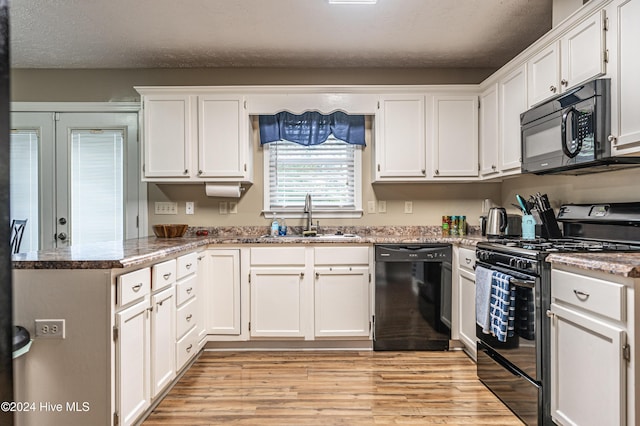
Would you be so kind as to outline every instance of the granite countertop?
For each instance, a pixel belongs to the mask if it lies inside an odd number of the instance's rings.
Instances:
[[[581,253],[563,254],[555,253],[548,256],[546,260],[553,264],[576,267],[582,269],[603,272],[620,276],[632,278],[640,278],[640,253],[627,253],[618,252],[614,253]]]
[[[17,254],[12,257],[13,269],[109,269],[133,267],[160,260],[168,256],[195,250],[211,245],[234,244],[263,244],[267,245],[282,244],[342,244],[441,243],[472,246],[485,238],[475,235],[456,237],[442,237],[440,227],[404,226],[406,227],[358,227],[322,228],[325,237],[301,237],[299,233],[283,237],[264,237],[265,227],[240,227],[190,228],[184,237],[176,238],[165,238],[147,237],[116,242],[99,243]],[[358,237],[328,237],[338,231],[348,234],[354,234]],[[196,231],[205,229],[209,232],[209,236],[197,236]]]

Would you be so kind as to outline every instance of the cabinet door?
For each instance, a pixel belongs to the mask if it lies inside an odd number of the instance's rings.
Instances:
[[[379,100],[379,111],[376,115],[375,126],[376,139],[374,144],[376,161],[374,174],[376,180],[400,178],[418,178],[422,179],[426,178],[425,135],[425,101],[424,96],[406,95],[385,96]]]
[[[541,102],[560,92],[560,45],[558,40],[542,50],[531,58],[527,63],[528,91],[528,98],[530,106]]]
[[[282,268],[252,268],[250,275],[250,300],[251,306],[250,333],[252,337],[303,337],[305,333],[303,313],[304,300],[303,296],[304,268]]]
[[[223,95],[200,95],[198,99],[198,176],[202,178],[233,178],[244,179],[248,168],[246,160],[247,156],[248,138],[247,126],[248,120],[245,115],[243,97]]]
[[[625,406],[626,366],[622,350],[625,343],[625,331],[579,311],[565,308],[553,303],[550,308],[553,313],[551,325],[551,411],[553,420],[560,425],[618,425],[625,424]]]
[[[480,95],[480,113],[479,122],[480,172],[481,176],[490,176],[499,172],[498,166],[499,160],[498,152],[499,138],[498,84],[493,84]]]
[[[194,127],[195,97],[186,95],[166,94],[155,94],[143,96],[143,110],[144,178],[190,178],[191,144],[196,135]]]
[[[459,333],[460,339],[465,346],[466,350],[475,358],[476,354],[476,327],[475,304],[475,274],[465,270],[459,269],[458,276],[458,297]]]
[[[478,176],[478,100],[477,96],[452,96],[434,95],[433,100],[433,116],[432,139],[434,150],[433,172],[435,177],[469,177]]]
[[[239,335],[241,331],[240,322],[240,249],[224,250],[212,249],[207,251],[209,277],[207,284],[207,329],[208,334],[221,335]]]
[[[520,114],[527,110],[527,93],[526,64],[523,64],[504,77],[500,82],[500,97],[501,101],[500,106],[500,168],[503,174],[511,174],[520,173],[521,161],[521,151]]]
[[[152,296],[151,301],[152,314],[151,317],[151,362],[152,398],[155,398],[175,377],[176,372],[175,368],[176,314],[175,289],[172,285],[171,287]]]
[[[315,337],[362,336],[369,336],[370,332],[369,292],[369,268],[365,266],[357,267],[340,266],[342,267],[315,267],[315,274],[314,304],[315,312]]]
[[[640,2],[629,0],[619,0],[614,2],[608,7],[607,14],[610,25],[608,35],[612,40],[607,42],[610,54],[609,69],[612,87],[612,134],[617,138],[613,140],[613,155],[620,155],[640,152],[640,98],[640,55],[638,55],[638,40],[640,40]]]
[[[115,320],[118,331],[116,346],[117,409],[121,425],[131,425],[150,406],[150,333],[149,300],[146,296],[143,300],[115,315]]]
[[[196,325],[197,333],[198,349],[201,349],[206,343],[206,338],[208,330],[208,304],[210,292],[209,286],[211,275],[209,265],[209,259],[206,250],[198,253],[197,257],[198,267],[198,283],[199,295],[197,299],[198,321]]]
[[[582,22],[561,39],[561,54],[562,58],[561,67],[561,84],[564,88],[571,87],[596,77],[605,73],[605,65],[604,12],[600,11]]]

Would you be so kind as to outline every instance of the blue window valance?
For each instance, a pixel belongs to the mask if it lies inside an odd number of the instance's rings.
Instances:
[[[313,111],[297,115],[287,112],[281,112],[274,115],[259,115],[260,138],[261,144],[277,141],[284,140],[307,146],[320,144],[326,141],[331,134],[337,139],[352,144],[365,146],[365,120],[364,115],[350,115],[343,112],[336,112],[326,115]]]

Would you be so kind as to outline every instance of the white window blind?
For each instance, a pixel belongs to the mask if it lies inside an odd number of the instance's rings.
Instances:
[[[268,144],[269,154],[269,210],[301,210],[304,206],[305,197],[307,193],[312,195],[314,210],[319,209],[352,211],[358,207],[357,199],[359,179],[356,160],[359,147],[330,137],[326,142],[318,145],[306,146],[291,142],[279,141]]]
[[[27,222],[19,252],[37,251],[39,247],[38,241],[39,231],[38,166],[39,134],[37,130],[12,130],[10,142],[10,191],[11,219],[21,220],[27,218]]]

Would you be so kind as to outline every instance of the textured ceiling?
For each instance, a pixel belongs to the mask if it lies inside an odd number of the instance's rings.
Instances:
[[[10,5],[10,35],[12,66],[16,68],[110,68],[219,67],[500,67],[551,28],[552,0],[378,0],[378,5],[329,5],[327,0],[11,0]]]

